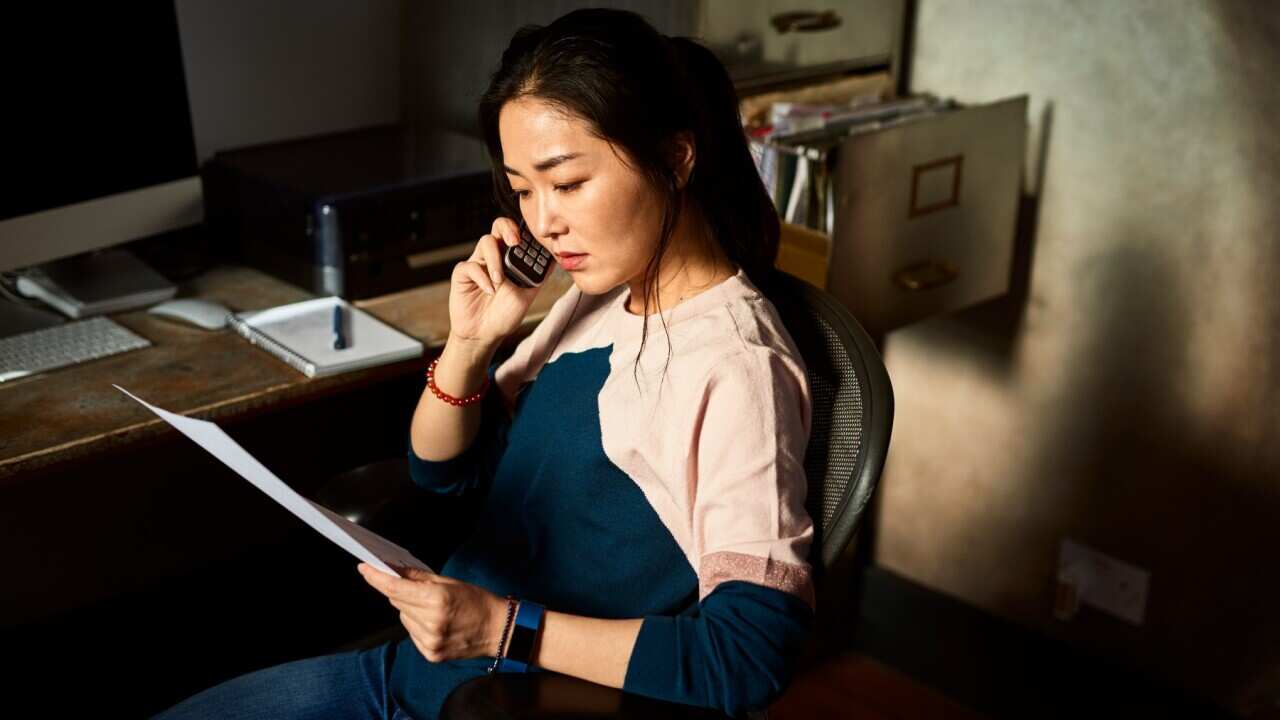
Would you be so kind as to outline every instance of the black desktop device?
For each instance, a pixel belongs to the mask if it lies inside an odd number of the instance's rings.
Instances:
[[[411,138],[401,126],[383,126],[225,151],[215,154],[201,167],[206,225],[227,259],[249,265],[320,295],[337,295],[354,301],[450,278],[453,265],[469,256],[479,238],[489,232],[498,213],[489,168],[442,172],[414,160]]]

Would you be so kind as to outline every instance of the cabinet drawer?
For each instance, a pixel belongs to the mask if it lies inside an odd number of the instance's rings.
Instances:
[[[847,305],[868,331],[879,333],[935,315],[952,311],[1005,294],[1009,288],[1014,236],[1027,131],[1027,96],[1020,96],[988,104],[968,106],[927,115],[877,129],[862,130],[841,140],[833,167],[834,209],[831,256],[827,272],[827,289]]]

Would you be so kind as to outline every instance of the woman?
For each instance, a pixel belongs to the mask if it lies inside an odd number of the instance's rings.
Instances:
[[[478,525],[437,576],[413,571],[398,579],[362,564],[359,572],[399,610],[409,638],[377,649],[300,661],[235,679],[174,707],[173,714],[233,714],[235,704],[272,717],[436,717],[449,691],[489,671],[551,670],[644,695],[741,714],[769,703],[783,690],[812,623],[813,592],[806,560],[813,528],[804,508],[803,454],[809,431],[809,396],[801,360],[771,304],[758,291],[777,250],[778,219],[750,158],[728,74],[710,52],[688,39],[663,37],[635,13],[584,9],[515,34],[480,104],[480,120],[493,162],[495,190],[505,213],[451,275],[450,335],[411,421],[409,457],[415,483],[438,493],[485,493],[485,507]],[[574,284],[501,366],[490,367],[496,348],[519,325],[538,290],[518,287],[502,274],[501,245],[518,246],[522,223],[571,275]]]

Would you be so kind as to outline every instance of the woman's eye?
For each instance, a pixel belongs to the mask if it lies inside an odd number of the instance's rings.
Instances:
[[[555,190],[564,193],[574,192],[584,181],[564,184],[554,186]],[[526,199],[531,191],[527,190],[515,190],[512,194],[517,201]]]

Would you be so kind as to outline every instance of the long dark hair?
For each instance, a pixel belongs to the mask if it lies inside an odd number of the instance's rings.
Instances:
[[[658,244],[646,267],[643,285],[644,335],[647,331],[649,301],[663,257],[686,201],[704,216],[716,242],[757,287],[764,290],[778,250],[779,218],[752,159],[740,115],[737,94],[725,68],[712,52],[691,38],[663,36],[636,12],[611,9],[581,9],[568,13],[546,26],[526,25],[515,33],[479,104],[479,120],[493,166],[494,193],[501,210],[510,217],[520,217],[520,211],[504,169],[498,117],[507,102],[530,96],[551,104],[584,121],[596,136],[625,150],[649,183],[664,196],[664,214]],[[683,188],[668,161],[672,140],[681,131],[691,132],[695,148],[695,166]]]

